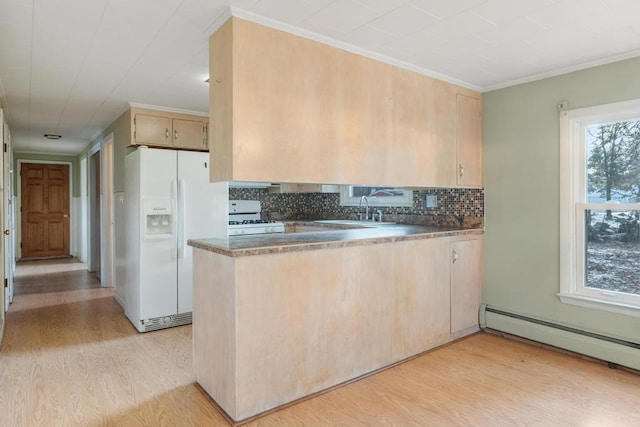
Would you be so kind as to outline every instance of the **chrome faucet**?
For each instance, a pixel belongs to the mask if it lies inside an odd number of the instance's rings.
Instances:
[[[368,220],[369,220],[369,213],[368,215],[369,209],[369,201],[367,197],[368,196],[363,195],[360,200],[359,207],[360,209],[362,206],[363,201],[366,202],[365,209],[365,221]]]

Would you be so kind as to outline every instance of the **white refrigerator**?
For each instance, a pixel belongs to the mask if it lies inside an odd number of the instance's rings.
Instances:
[[[187,239],[211,237],[215,234],[213,215],[216,199],[213,184],[209,184],[209,153],[141,147],[125,156],[125,187],[121,217],[124,224],[116,228],[121,250],[116,255],[116,287],[114,295],[123,308],[127,317],[140,332],[145,332],[192,323],[192,248],[186,245]]]

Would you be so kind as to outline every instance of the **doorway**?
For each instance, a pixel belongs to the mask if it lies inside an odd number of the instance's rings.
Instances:
[[[26,259],[70,256],[70,226],[69,211],[70,207],[69,174],[69,165],[65,164],[30,163],[21,163],[21,253],[22,259]]]
[[[103,287],[114,287],[114,238],[113,175],[114,141],[113,134],[109,134],[100,144],[95,144],[87,154],[87,177],[88,219],[88,271],[93,272],[100,281]]]
[[[100,176],[101,170],[100,151],[98,151],[89,157],[89,212],[90,224],[89,228],[90,240],[90,244],[89,271],[94,272],[97,278],[101,279],[101,238],[100,225],[102,220],[101,203],[100,197],[101,191],[101,181]]]
[[[15,231],[14,222],[14,215],[13,160],[11,141],[8,126],[4,125],[4,130],[0,139],[4,141],[3,166],[3,181],[4,185],[3,198],[3,236],[4,258],[4,276],[6,281],[5,294],[5,311],[13,300],[13,283],[15,264],[15,255],[14,235]]]
[[[102,161],[101,208],[102,244],[101,269],[102,285],[106,287],[114,287],[114,218],[113,195],[113,140],[111,136],[103,143],[102,150]]]

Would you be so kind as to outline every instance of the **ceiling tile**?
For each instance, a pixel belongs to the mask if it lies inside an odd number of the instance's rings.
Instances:
[[[446,19],[434,25],[428,27],[428,31],[436,35],[441,38],[448,40],[455,40],[463,38],[470,34],[483,32],[495,28],[495,25],[477,15],[467,12],[462,13]]]
[[[438,22],[439,20],[430,14],[410,5],[406,5],[395,9],[370,23],[369,26],[377,29],[400,37],[420,31],[430,25]]]
[[[308,21],[312,21],[322,26],[336,30],[345,33],[353,30],[377,18],[380,14],[367,7],[361,5],[352,0],[345,0],[343,1],[337,1],[330,4],[313,15]]]
[[[324,4],[319,4],[315,5],[298,0],[259,0],[251,9],[251,11],[260,15],[267,16],[273,19],[291,24],[296,25],[312,16],[319,10],[323,8]]]
[[[411,54],[422,51],[426,49],[431,49],[440,46],[446,42],[446,40],[436,36],[426,29],[395,40],[381,46],[382,51],[392,56],[394,51],[402,52]]]
[[[531,38],[548,31],[548,29],[533,21],[527,18],[521,17],[514,20],[495,27],[488,28],[475,34],[476,36],[485,40],[494,46],[498,46],[527,38]]]
[[[380,14],[384,14],[410,2],[410,0],[355,0],[356,2],[377,12]]]
[[[250,10],[252,8],[257,4],[259,0],[232,0],[229,2],[218,2],[223,4],[221,6],[225,6],[229,5],[246,10]]]
[[[496,47],[485,40],[473,35],[471,35],[464,38],[450,41],[444,43],[439,47],[435,49],[436,51],[441,50],[448,53],[451,58],[457,58],[461,61],[463,61],[469,56],[474,56],[489,49]]]
[[[531,13],[549,6],[553,4],[553,1],[541,0],[536,2],[524,1],[516,1],[492,0],[488,0],[472,8],[473,12],[496,24],[506,23],[523,17]]]
[[[539,24],[548,28],[561,28],[565,27],[569,24],[593,18],[597,19],[598,16],[605,13],[609,10],[606,4],[601,0],[582,1],[566,0],[562,0],[532,13],[526,15],[531,19]]]
[[[411,4],[441,19],[445,19],[470,9],[485,2],[487,0],[457,0],[453,1],[433,0],[412,0]]]

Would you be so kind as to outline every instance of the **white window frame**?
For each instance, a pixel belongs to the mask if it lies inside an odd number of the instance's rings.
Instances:
[[[640,116],[640,100],[629,101],[586,108],[564,111],[560,113],[560,290],[558,296],[562,302],[575,305],[640,317],[640,296],[584,287],[584,251],[584,209],[605,210],[640,210],[640,203],[586,203],[586,153],[585,134],[587,125],[630,120],[638,120]]]
[[[404,191],[403,196],[379,197],[372,196],[372,197],[367,196],[368,204],[371,207],[413,207],[413,191],[403,188],[393,187]],[[342,185],[340,188],[340,206],[360,206],[361,201],[361,197],[353,196],[352,193],[352,188],[358,186]],[[363,187],[380,187],[380,185],[366,185]]]

